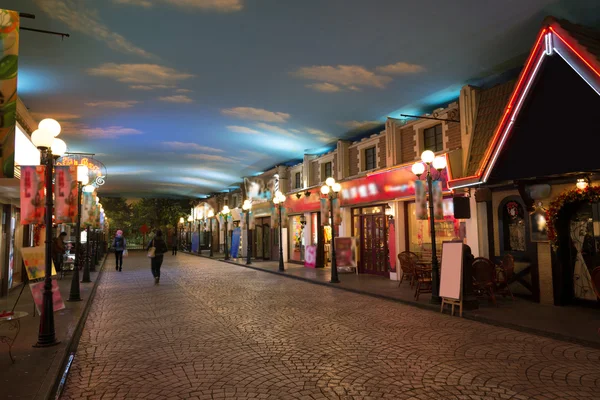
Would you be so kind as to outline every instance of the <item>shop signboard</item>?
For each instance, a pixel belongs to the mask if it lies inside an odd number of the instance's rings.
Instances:
[[[316,266],[316,260],[317,246],[315,245],[309,245],[311,246],[306,246],[305,255],[305,267],[310,268],[315,268]]]
[[[340,193],[340,197],[341,207],[351,206],[368,203],[389,201],[399,199],[411,198],[415,196],[415,182],[417,178],[411,170],[411,165],[407,165],[388,171],[382,172],[356,179],[340,182],[342,189]],[[316,211],[321,209],[320,201],[321,197],[320,192],[316,189],[310,191],[310,195],[298,198],[295,196],[288,196],[285,203],[289,213],[298,213]],[[443,193],[449,192],[447,184],[448,178],[448,172],[447,168],[441,171],[439,179]]]

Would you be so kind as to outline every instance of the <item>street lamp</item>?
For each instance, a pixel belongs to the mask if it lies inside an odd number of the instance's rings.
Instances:
[[[286,198],[281,192],[282,191],[277,191],[273,200],[274,205],[278,208],[279,226],[279,265],[278,270],[283,273],[284,270],[283,250],[282,235],[282,216],[281,209]]]
[[[192,243],[191,245],[192,235],[192,223],[194,220],[193,216],[191,215],[190,215],[187,220],[188,222],[188,239],[187,237],[188,245],[188,250],[191,254],[192,248]]]
[[[209,222],[210,226],[209,228],[210,234],[209,245],[209,257],[213,258],[213,233],[212,235],[213,227],[213,222],[214,212],[212,209],[208,211],[207,215]]]
[[[246,219],[247,241],[247,256],[246,265],[251,265],[251,239],[252,237],[250,229],[250,214],[252,207],[252,201],[248,199],[243,202],[242,209],[245,211],[246,215]]]
[[[82,260],[83,264],[83,272],[82,283],[87,283],[91,282],[90,275],[90,267],[89,262],[90,258],[89,253],[89,242],[90,238],[89,227],[86,227],[86,255],[85,260]],[[88,193],[92,193],[96,190],[95,186],[91,185],[92,184],[88,184],[83,187],[82,192]]]
[[[82,188],[89,183],[89,171],[87,165],[77,165],[77,183],[78,187],[77,198],[77,213],[76,234],[75,257],[75,262],[72,277],[70,292],[68,301],[81,301],[79,279],[80,253],[81,210]],[[84,278],[83,282],[89,282],[89,270],[88,272],[87,281]]]
[[[221,213],[223,216],[225,221],[225,225],[224,229],[225,233],[224,238],[225,238],[224,242],[225,260],[229,260],[228,243],[228,217],[231,211],[227,205],[224,205],[223,210],[222,209]]]
[[[179,238],[177,246],[180,247],[183,241],[183,233],[185,221],[184,217],[180,217],[178,225],[179,225],[180,230],[179,234]],[[181,250],[183,250],[182,248]]]
[[[56,338],[54,322],[54,317],[52,293],[52,255],[51,251],[52,233],[52,223],[53,201],[52,181],[54,161],[53,156],[59,157],[63,155],[66,150],[66,144],[61,140],[56,138],[60,132],[60,125],[56,120],[47,119],[42,121],[37,130],[32,133],[31,138],[32,142],[40,151],[42,164],[45,165],[45,187],[46,191],[45,216],[46,242],[45,240],[45,274],[43,298],[43,304],[40,315],[40,325],[39,329],[38,340],[34,347],[46,347],[55,345],[59,343]],[[57,154],[52,154],[54,149]]]
[[[331,243],[331,258],[332,262],[330,283],[340,283],[338,276],[335,248],[335,229],[333,209],[333,200],[338,197],[339,193],[341,190],[341,185],[335,181],[334,177],[329,177],[321,188],[321,193],[329,199],[330,206],[329,207],[329,222],[331,229],[332,236]]]
[[[422,153],[421,158],[422,162],[415,163],[412,167],[412,172],[420,179],[422,174],[427,171],[426,179],[428,187],[429,209],[429,218],[432,244],[431,248],[432,254],[432,260],[431,264],[432,268],[432,295],[431,302],[438,305],[441,301],[439,294],[439,268],[436,247],[436,237],[434,216],[433,193],[433,178],[431,174],[431,169],[432,167],[437,170],[439,175],[446,166],[446,160],[445,156],[435,157],[435,154],[431,150],[427,150]]]

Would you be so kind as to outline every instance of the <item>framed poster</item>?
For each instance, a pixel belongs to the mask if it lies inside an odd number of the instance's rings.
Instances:
[[[549,242],[548,233],[546,217],[546,210],[542,207],[540,202],[536,209],[530,216],[530,236],[532,242]]]

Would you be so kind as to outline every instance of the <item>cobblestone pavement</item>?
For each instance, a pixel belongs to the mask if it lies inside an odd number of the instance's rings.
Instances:
[[[91,309],[65,390],[63,399],[226,399],[600,399],[600,351],[593,349],[427,311],[404,305],[329,288],[203,258],[180,254],[165,257],[160,285],[154,286],[148,259],[140,255],[126,258],[123,272],[116,272],[108,262]]]

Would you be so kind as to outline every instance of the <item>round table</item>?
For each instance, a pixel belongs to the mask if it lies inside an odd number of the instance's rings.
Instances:
[[[13,314],[8,316],[0,317],[0,343],[4,343],[8,345],[9,351],[9,355],[13,364],[15,361],[11,351],[20,331],[20,319],[26,317],[29,313],[21,311],[17,311]],[[4,328],[7,328],[8,333],[5,335],[1,333]]]

